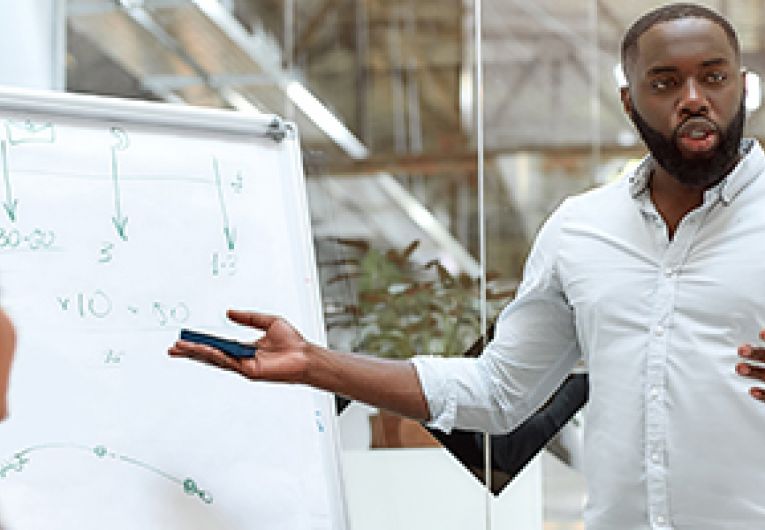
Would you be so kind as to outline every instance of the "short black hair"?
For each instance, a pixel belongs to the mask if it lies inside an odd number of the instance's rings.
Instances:
[[[701,5],[690,3],[674,3],[659,7],[646,13],[633,23],[624,36],[621,48],[621,59],[623,71],[627,74],[629,63],[634,60],[637,49],[637,42],[640,36],[655,25],[664,22],[687,18],[703,18],[709,20],[718,25],[724,30],[738,59],[740,56],[740,46],[736,31],[727,19],[712,9]]]

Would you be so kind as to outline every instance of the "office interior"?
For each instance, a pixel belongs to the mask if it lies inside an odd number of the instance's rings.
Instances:
[[[399,359],[418,354],[463,355],[482,335],[516,288],[531,241],[547,215],[566,197],[622,177],[646,152],[620,104],[619,44],[625,29],[642,13],[665,2],[643,0],[269,0],[36,0],[9,8],[32,28],[27,35],[5,31],[2,83],[254,113],[276,114],[298,125],[329,344],[333,347]],[[494,493],[486,493],[479,479],[487,474],[479,465],[470,470],[418,424],[393,423],[377,410],[354,402],[338,416],[352,529],[395,528],[452,528],[448,522],[428,525],[434,505],[458,505],[470,496],[470,528],[581,529],[585,489],[578,462],[584,413],[580,412],[517,477],[490,472]],[[739,31],[747,74],[747,136],[765,137],[760,72],[765,72],[765,3],[759,0],[701,1],[728,17]],[[52,38],[37,50],[51,62],[45,74],[27,72],[9,50],[50,26]]]

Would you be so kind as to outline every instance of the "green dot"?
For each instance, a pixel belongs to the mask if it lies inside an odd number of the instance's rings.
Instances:
[[[93,452],[99,457],[104,457],[107,453],[107,449],[103,446],[98,446],[93,449]]]
[[[203,490],[199,492],[199,496],[204,503],[211,504],[213,501],[212,496],[205,491]]]
[[[186,479],[183,483],[184,491],[188,494],[195,494],[199,491],[198,490],[197,486],[193,480],[189,478],[190,479]]]

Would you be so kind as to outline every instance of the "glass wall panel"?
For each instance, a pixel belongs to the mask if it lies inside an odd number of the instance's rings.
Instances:
[[[543,222],[566,197],[598,185],[611,162],[603,159],[601,137],[615,138],[613,131],[628,128],[621,112],[612,75],[616,48],[612,37],[604,38],[611,28],[601,26],[597,10],[607,2],[593,0],[584,2],[484,0],[483,57],[485,160],[486,273],[514,289],[520,281],[527,254]],[[499,511],[512,501],[514,489],[532,476],[541,481],[544,528],[561,530],[583,528],[581,516],[585,490],[581,474],[576,468],[581,457],[581,424],[579,414],[569,423],[565,422],[577,409],[560,405],[587,387],[569,379],[554,396],[525,422],[507,434],[492,437],[491,463],[507,472],[510,481],[495,500],[495,511]],[[521,447],[546,448],[519,473],[518,469],[530,455],[522,452]],[[551,421],[567,423],[557,435]],[[497,312],[492,306],[487,311],[490,321],[496,320]],[[527,333],[540,333],[539,328],[530,328]],[[553,334],[561,330],[550,329],[543,332]]]
[[[331,345],[339,349],[400,360],[418,354],[461,356],[479,336],[479,291],[477,166],[471,109],[460,110],[465,84],[473,81],[464,61],[473,54],[469,7],[461,0],[296,2],[294,19],[295,65],[307,87],[337,116],[365,149],[357,155],[320,135],[305,139],[306,172]],[[351,404],[340,414],[349,512],[353,529],[424,528],[481,528],[484,523],[484,492],[478,479],[419,424],[358,404]],[[473,472],[480,474],[481,450],[470,438]]]

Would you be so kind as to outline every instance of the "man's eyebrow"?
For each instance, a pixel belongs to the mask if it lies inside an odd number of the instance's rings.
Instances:
[[[656,75],[666,73],[675,73],[680,70],[676,67],[672,66],[658,66],[651,68],[647,71],[647,75]]]
[[[679,71],[679,68],[672,66],[667,65],[665,66],[658,66],[650,68],[646,73],[649,75],[656,75],[668,73],[675,73]],[[727,65],[730,61],[723,57],[719,57],[702,61],[701,66],[705,67]]]
[[[720,57],[721,58],[716,58],[703,61],[702,64],[703,67],[715,66],[724,65],[728,64],[729,62],[726,58]]]

